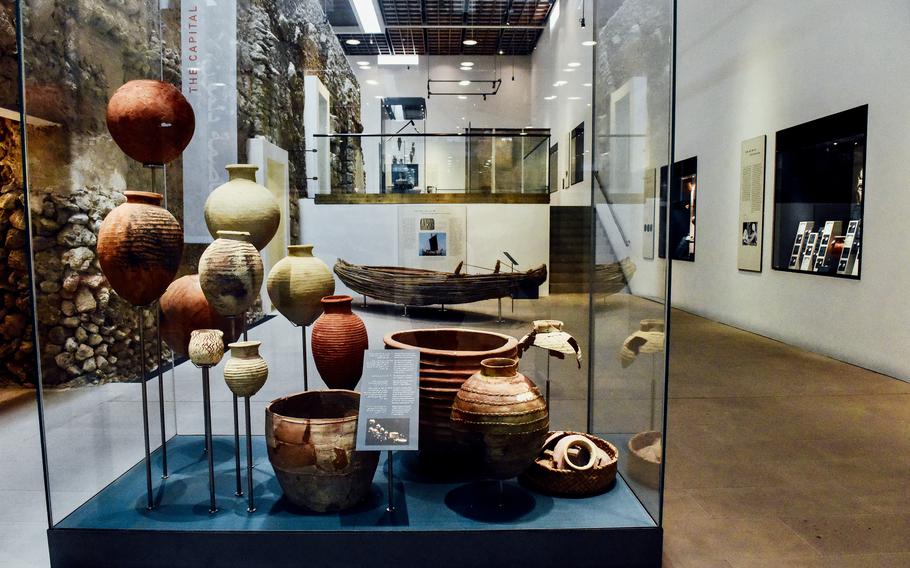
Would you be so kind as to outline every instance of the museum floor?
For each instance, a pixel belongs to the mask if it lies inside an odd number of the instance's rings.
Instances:
[[[673,326],[665,531],[665,565],[672,568],[752,567],[894,567],[910,565],[910,385],[889,378],[678,311]],[[56,516],[90,497],[100,480],[109,479],[136,461],[136,385],[108,385],[104,387],[60,392],[47,397],[53,457],[81,465],[54,474]],[[46,566],[45,518],[34,406],[30,397],[14,397],[0,411],[0,567]],[[561,315],[575,329],[581,328],[586,312],[578,307],[580,298],[561,294],[544,303],[543,312],[529,309],[531,302],[516,303],[516,319],[501,325],[505,332],[516,334],[525,326],[518,319]],[[298,365],[293,349],[300,337],[279,317],[250,332],[277,351],[287,350],[275,367]],[[584,417],[584,408],[577,391],[582,381],[572,373],[554,391],[554,417],[573,425]],[[190,366],[178,367],[174,389],[181,403],[174,410],[181,424],[196,422],[197,404]],[[374,304],[360,312],[373,332],[402,326],[400,311]],[[443,318],[466,325],[489,326],[489,317],[452,313],[411,312],[409,327]],[[226,391],[215,393],[215,422],[230,424]],[[291,387],[276,380],[261,400]],[[486,314],[495,313],[495,304],[481,309]]]

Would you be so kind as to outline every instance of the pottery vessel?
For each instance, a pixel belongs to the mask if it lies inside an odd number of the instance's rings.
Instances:
[[[321,298],[334,294],[335,280],[328,266],[321,260],[312,255],[313,245],[293,245],[288,247],[288,255],[274,266],[269,273],[267,281],[267,291],[272,302],[281,314],[294,324],[300,326],[312,325],[322,312]]]
[[[363,366],[364,352],[369,346],[367,330],[362,320],[351,311],[352,296],[326,296],[322,300],[324,311],[312,328],[311,341],[313,358],[317,369],[323,380],[329,388],[354,390],[361,377]]]
[[[239,397],[250,397],[257,393],[267,380],[269,371],[267,363],[259,354],[260,341],[243,341],[229,344],[231,352],[231,358],[226,364],[224,371],[224,379],[232,393]]]
[[[162,195],[149,192],[125,191],[127,201],[108,213],[99,230],[97,240],[97,254],[101,270],[113,288],[121,297],[134,306],[147,306],[159,298],[171,283],[179,268],[183,249],[183,230],[170,212],[160,206]]]
[[[229,176],[229,181],[214,189],[206,200],[204,214],[207,226],[212,236],[217,238],[217,232],[223,230],[249,232],[251,242],[258,250],[262,250],[271,240],[279,227],[280,219],[280,211],[279,204],[269,190],[255,181],[257,166],[246,164],[233,164],[226,166]]]
[[[631,478],[648,487],[659,488],[662,457],[662,434],[658,431],[645,431],[636,434],[629,439],[627,446],[629,450],[628,473]]]
[[[107,127],[117,145],[130,157],[146,165],[164,165],[178,157],[193,138],[195,126],[194,110],[178,88],[168,83],[154,80],[135,80],[122,85],[109,100],[107,111]]]
[[[420,352],[419,402],[420,406],[419,439],[421,459],[430,462],[449,462],[457,460],[460,448],[455,442],[451,419],[452,406],[456,394],[464,382],[481,369],[481,361],[488,358],[501,357],[513,358],[517,356],[518,344],[515,338],[503,334],[460,328],[439,328],[399,331],[385,336],[384,341],[387,349],[413,349]]]
[[[266,436],[269,459],[286,498],[294,504],[317,512],[338,511],[355,506],[369,494],[379,458],[379,451],[355,451],[355,443],[360,396],[357,392],[342,390],[325,390],[300,393],[275,400],[266,408]]]
[[[161,319],[160,320],[161,336],[176,354],[184,357],[188,356],[188,345],[193,331],[201,329],[217,329],[223,332],[226,344],[235,340],[241,331],[239,323],[233,326],[231,320],[218,314],[210,305],[203,292],[199,282],[199,276],[194,274],[180,277],[169,286],[159,302]]]
[[[192,330],[188,347],[189,357],[194,364],[201,367],[206,366],[216,366],[221,360],[224,353],[224,334],[221,330],[213,329]]]
[[[451,418],[459,443],[463,444],[470,455],[479,459],[484,473],[492,478],[505,479],[517,476],[533,463],[545,441],[549,430],[549,420],[546,402],[533,382],[518,371],[518,360],[509,358],[491,358],[483,361],[481,371],[470,377],[460,388],[453,404]]]
[[[227,316],[237,316],[243,313],[254,303],[260,292],[263,279],[263,264],[260,254],[250,242],[250,233],[237,231],[217,231],[218,238],[205,249],[198,262],[200,284],[207,299],[217,313]]]

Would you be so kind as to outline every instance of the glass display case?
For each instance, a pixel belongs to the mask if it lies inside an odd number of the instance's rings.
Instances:
[[[670,261],[653,257],[654,234],[641,229],[662,208],[646,172],[674,160],[670,147],[673,2],[638,0],[618,9],[596,1],[587,49],[593,50],[591,152],[573,153],[579,178],[591,183],[588,205],[562,208],[551,202],[549,130],[475,127],[458,135],[430,136],[425,132],[349,134],[361,130],[358,82],[316,2],[23,2],[21,25],[27,125],[23,148],[37,337],[39,410],[47,494],[50,554],[53,566],[270,565],[397,565],[658,566],[660,561]],[[553,286],[556,272],[571,279]]]

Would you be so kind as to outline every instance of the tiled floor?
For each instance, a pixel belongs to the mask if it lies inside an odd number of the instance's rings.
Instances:
[[[910,567],[910,385],[687,314],[676,313],[671,368],[665,532],[665,565],[672,568],[751,567]],[[55,518],[59,518],[142,457],[137,384],[55,392],[47,397],[50,458],[58,467],[52,471]],[[47,565],[44,500],[34,403],[20,398],[0,410],[0,567]],[[652,378],[660,372],[659,358],[641,360],[622,370],[614,351],[642,317],[657,317],[661,307],[616,296],[597,306],[598,332],[594,352],[603,375],[596,382],[595,428],[600,431],[635,431],[651,425]],[[514,317],[505,301],[505,324],[495,323],[496,302],[462,311],[413,310],[405,320],[400,309],[373,304],[359,311],[369,327],[374,347],[381,347],[381,334],[398,328],[440,325],[440,320],[521,335],[532,318],[553,317],[565,320],[568,328],[582,338],[587,337],[587,306],[577,296],[563,295],[539,303],[517,302]],[[263,339],[265,353],[276,372],[253,403],[255,417],[273,396],[300,389],[299,332],[279,317],[251,332],[251,339]],[[167,407],[169,432],[176,421],[182,434],[201,430],[198,370],[185,364],[165,380]],[[584,428],[586,376],[567,360],[553,364],[553,422],[561,427]],[[213,380],[214,420],[219,433],[230,433],[230,395],[220,380]],[[152,432],[157,433],[157,382],[149,383],[152,396]],[[310,361],[312,386],[320,386]]]
[[[684,313],[676,313],[672,337],[664,561],[668,568],[841,567],[910,567],[910,385],[902,382]]]

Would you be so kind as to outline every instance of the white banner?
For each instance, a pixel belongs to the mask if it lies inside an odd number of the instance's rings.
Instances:
[[[206,243],[212,240],[204,221],[204,204],[210,192],[228,179],[224,166],[237,162],[237,15],[236,0],[195,0],[181,2],[182,70],[182,90],[195,112],[196,126],[195,135],[183,154],[184,222],[185,242]]]

